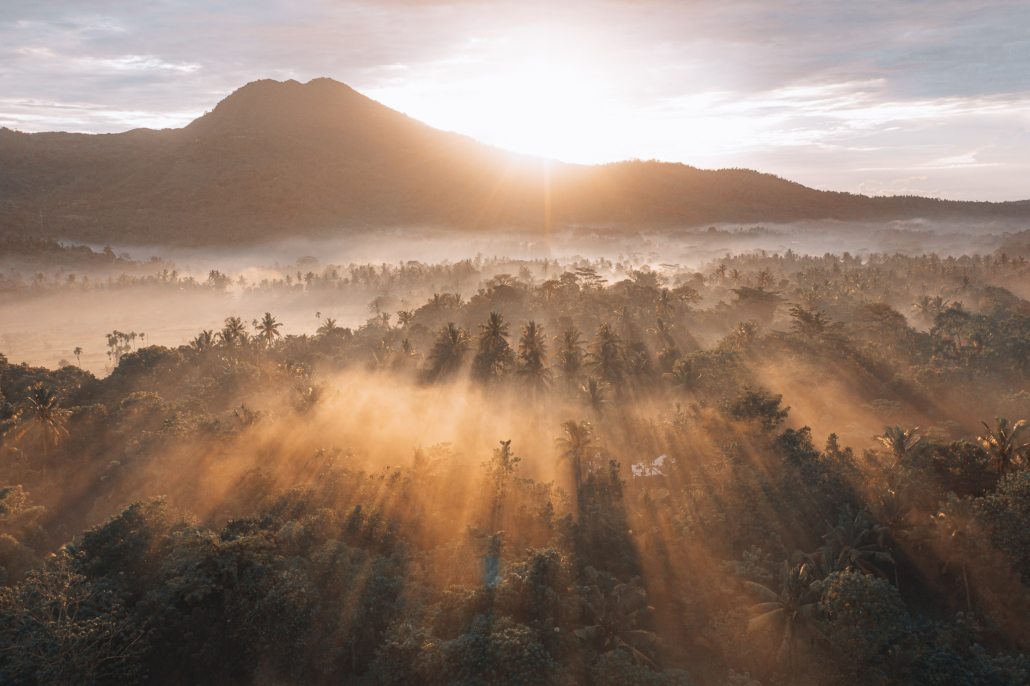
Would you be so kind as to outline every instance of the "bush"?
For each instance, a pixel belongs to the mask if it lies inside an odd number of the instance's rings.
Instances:
[[[676,669],[657,671],[645,666],[635,664],[627,653],[621,650],[613,650],[600,655],[590,668],[594,686],[694,686],[686,671]]]

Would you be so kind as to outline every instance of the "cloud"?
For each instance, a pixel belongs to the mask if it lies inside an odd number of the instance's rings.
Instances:
[[[496,145],[583,162],[656,157],[706,166],[746,166],[777,173],[813,186],[860,191],[868,169],[895,170],[890,178],[908,178],[913,170],[927,169],[927,184],[947,197],[994,199],[1024,198],[1030,131],[1030,5],[1024,2],[874,0],[864,3],[806,0],[571,0],[563,3],[387,0],[383,2],[252,0],[160,0],[146,3],[99,0],[89,2],[0,0],[0,124],[26,130],[62,129],[105,132],[140,126],[181,126],[242,84],[258,78],[335,78],[432,125],[457,130]],[[976,163],[940,163],[972,154]]]

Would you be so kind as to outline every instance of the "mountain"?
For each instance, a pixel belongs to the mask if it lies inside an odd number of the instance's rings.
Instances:
[[[594,166],[558,163],[499,150],[457,134],[437,130],[382,105],[329,78],[304,83],[266,80],[250,83],[221,101],[214,109],[182,129],[138,130],[117,134],[25,133],[0,128],[0,233],[52,235],[71,240],[129,243],[228,244],[386,227],[537,230],[579,225],[643,228],[691,227],[723,222],[750,223],[823,219],[856,220],[932,219],[978,221],[1027,220],[1030,216],[1030,201],[1007,203],[950,202],[918,197],[878,198],[814,190],[780,178],[744,169],[703,170],[681,164],[633,161]]]

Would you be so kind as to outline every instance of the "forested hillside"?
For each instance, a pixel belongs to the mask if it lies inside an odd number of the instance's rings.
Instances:
[[[114,371],[102,379],[71,365],[52,371],[0,357],[0,678],[3,684],[517,684],[615,686],[803,684],[1026,684],[1030,674],[1030,434],[1030,301],[1030,267],[1024,258],[770,254],[759,252],[669,274],[608,260],[359,265],[247,285],[251,292],[369,298],[367,322],[346,328],[319,313],[317,334],[291,334],[273,314],[243,322],[227,298],[225,325],[176,348],[138,345],[135,335],[113,331],[107,342]],[[231,278],[216,272],[206,285],[169,275],[117,282],[122,289],[226,289]],[[471,283],[479,285],[469,297],[447,290]]]
[[[928,219],[1003,223],[1030,219],[1030,202],[998,203],[947,202],[915,197],[874,198],[813,190],[771,175],[742,169],[703,170],[680,164],[634,161],[589,167],[520,156],[486,146],[459,135],[435,130],[377,103],[328,78],[307,83],[260,81],[244,86],[184,129],[155,131],[141,129],[113,135],[0,131],[0,231],[94,242],[169,244],[242,244],[292,236],[335,235],[363,229],[439,227],[473,230],[516,229],[538,231],[577,225],[652,228],[696,226],[722,222],[789,222],[810,219],[869,220]]]

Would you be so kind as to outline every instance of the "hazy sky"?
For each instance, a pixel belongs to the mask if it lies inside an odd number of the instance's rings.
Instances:
[[[737,0],[484,2],[237,0],[0,0],[0,125],[27,131],[56,130],[111,132],[141,126],[182,126],[250,80],[331,77],[433,126],[464,133],[497,146],[577,162],[604,162],[634,157],[680,161],[702,167],[750,167],[820,188],[869,193],[914,193],[959,199],[1030,199],[1030,1],[741,1]]]

